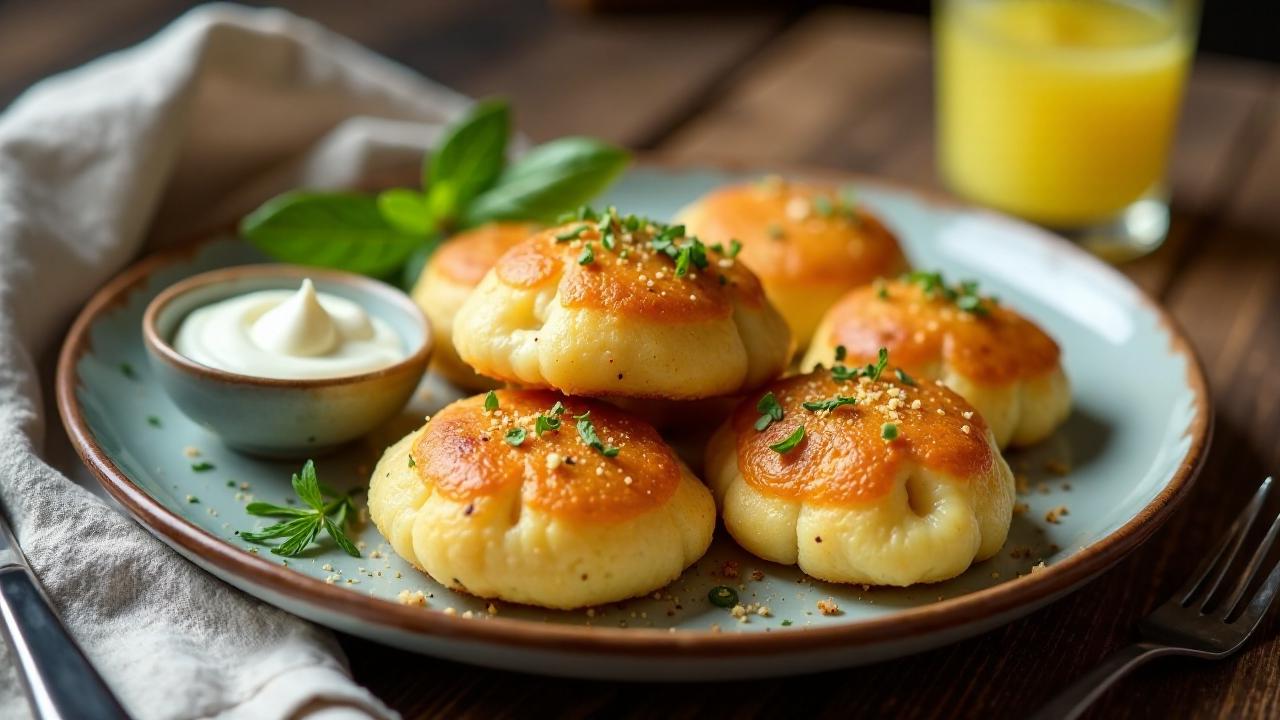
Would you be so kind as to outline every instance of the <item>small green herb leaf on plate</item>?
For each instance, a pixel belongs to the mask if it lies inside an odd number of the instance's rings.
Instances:
[[[314,461],[308,460],[300,473],[292,474],[291,483],[296,495],[306,504],[317,510],[323,510],[324,502],[315,469]]]
[[[313,462],[308,460],[301,472],[292,476],[292,483],[295,493],[308,507],[289,507],[262,502],[253,502],[246,506],[246,513],[256,516],[286,518],[280,522],[257,531],[244,531],[236,533],[247,541],[261,544],[270,539],[286,538],[284,542],[270,550],[274,554],[286,557],[296,557],[313,542],[322,528],[343,551],[354,557],[360,557],[359,550],[344,531],[355,508],[350,493],[340,493],[319,482]],[[325,497],[335,498],[326,502]]]
[[[334,268],[370,275],[383,275],[398,269],[427,240],[423,236],[404,232],[384,217],[374,197],[360,194],[295,191],[272,199],[244,218],[240,227],[241,234],[256,247],[279,261]]]
[[[326,532],[344,552],[353,557],[361,558],[361,553],[354,543],[350,540],[344,532],[339,522],[336,522],[328,517],[324,517],[323,521]],[[343,518],[345,521],[345,513],[343,513]]]
[[[585,203],[607,186],[629,163],[629,154],[620,148],[591,138],[568,137],[551,141],[534,148],[504,171],[494,186],[477,196],[464,213],[464,224],[469,226],[493,220],[515,219],[551,221],[560,214]]]

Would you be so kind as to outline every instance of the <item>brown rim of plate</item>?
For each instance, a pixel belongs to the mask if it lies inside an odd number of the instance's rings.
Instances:
[[[378,280],[347,272],[296,265],[267,263],[226,267],[187,277],[165,289],[149,302],[143,313],[142,328],[144,343],[163,361],[185,372],[228,384],[270,388],[318,388],[354,384],[423,367],[429,358],[433,344],[431,324],[419,307],[405,294]],[[173,301],[193,290],[238,280],[254,278],[304,279],[311,278],[335,284],[346,285],[381,297],[401,309],[408,316],[417,320],[423,335],[423,341],[405,358],[389,366],[357,374],[323,378],[289,379],[259,377],[226,371],[196,362],[179,353],[156,329],[156,320],[160,312]]]
[[[1170,349],[1187,360],[1187,382],[1195,396],[1195,414],[1188,431],[1192,444],[1167,486],[1128,522],[1096,542],[1045,569],[979,591],[875,619],[815,628],[776,629],[768,633],[724,633],[570,626],[493,617],[481,622],[377,599],[328,584],[246,552],[206,532],[173,513],[139,487],[109,459],[88,428],[76,397],[75,363],[90,349],[89,329],[99,315],[117,305],[157,270],[192,252],[189,246],[149,256],[120,274],[94,295],[75,321],[59,356],[56,388],[59,413],[79,455],[109,493],[142,523],[167,541],[229,573],[322,611],[355,617],[371,624],[419,634],[497,645],[510,645],[548,650],[658,657],[675,655],[709,657],[873,646],[964,626],[1032,604],[1048,601],[1106,570],[1152,535],[1189,491],[1205,457],[1214,424],[1203,366],[1176,320],[1119,271],[1055,235],[1027,223],[976,208],[941,193],[919,191],[900,184],[837,171],[773,166],[770,171],[800,177],[832,178],[914,195],[935,206],[959,208],[1020,225],[1029,240],[1075,255],[1097,272],[1123,282],[1157,317],[1170,336]],[[641,165],[676,171],[710,170],[714,167],[652,158]],[[753,167],[720,162],[721,170],[736,173],[752,171]]]

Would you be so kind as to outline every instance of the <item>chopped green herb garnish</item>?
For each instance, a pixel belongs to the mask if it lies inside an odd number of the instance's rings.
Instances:
[[[915,386],[917,385],[916,381],[900,368],[895,368],[895,374],[900,383],[910,386]]]
[[[684,236],[686,228],[682,225],[671,225],[662,227],[650,240],[651,247],[656,251],[664,253],[670,258],[675,259],[679,252],[679,248],[674,244],[675,240]]]
[[[873,365],[868,365],[864,373],[873,381],[877,381],[887,366],[889,354],[887,348],[881,347],[878,352],[878,361]]]
[[[690,237],[688,244],[679,247],[676,252],[675,258],[675,277],[682,277],[688,273],[691,264],[698,269],[705,269],[709,264],[706,255],[706,246],[695,237]]]
[[[682,277],[687,274],[690,260],[690,255],[689,248],[685,247],[680,250],[676,258],[675,269],[675,273],[676,277]]]
[[[161,420],[158,416],[152,415],[147,416],[147,422],[150,426],[159,428],[163,426]]]
[[[202,461],[191,464],[191,469],[195,472],[205,472],[214,470],[215,466],[211,463]]]
[[[589,242],[584,245],[584,247],[577,260],[578,264],[584,266],[593,263],[595,259],[593,245],[593,244]]]
[[[781,626],[785,627],[789,627],[793,624],[791,620],[789,619],[785,619],[781,622]]]
[[[186,501],[191,504],[199,504],[200,502],[199,498],[193,495],[186,495]]]
[[[834,357],[836,362],[842,362],[846,359],[847,355],[847,348],[843,345],[837,345],[834,352]]]
[[[979,292],[979,284],[975,281],[964,281],[953,287],[948,286],[940,272],[915,271],[902,276],[905,281],[918,285],[926,295],[932,298],[939,297],[954,303],[961,311],[980,316],[989,314],[988,303],[994,304],[998,301],[993,297],[988,297],[985,302]]]
[[[559,233],[555,237],[556,243],[570,241],[579,237],[589,226],[584,224],[576,227],[576,228]]]
[[[897,425],[893,423],[884,423],[881,427],[881,438],[887,441],[892,441],[899,437],[899,429]]]
[[[119,364],[119,371],[127,378],[133,380],[137,380],[137,374],[134,368],[130,363],[124,362]]]
[[[605,457],[616,457],[619,453],[619,448],[612,446],[606,446],[597,433],[592,422],[589,417],[590,411],[575,416],[577,430],[582,441]]]
[[[611,229],[601,235],[601,243],[604,248],[610,251],[616,252],[617,246],[617,239]]]
[[[960,310],[977,315],[985,315],[990,311],[983,305],[982,300],[978,295],[964,294],[959,297],[956,301],[956,305]]]
[[[940,273],[920,270],[916,270],[908,273],[904,276],[906,281],[919,286],[925,295],[932,297],[941,294],[949,300],[954,299],[955,291],[947,287]]]
[[[812,199],[813,207],[817,214],[823,217],[829,217],[833,214],[834,208],[830,199],[824,196],[817,196]]]
[[[840,213],[847,219],[852,222],[858,222],[859,218],[857,212],[857,193],[854,187],[845,185],[839,190],[838,206]]]
[[[883,347],[879,349],[877,363],[869,364],[861,368],[850,368],[838,362],[831,369],[833,379],[840,381],[848,381],[855,380],[861,377],[866,377],[873,381],[878,381],[888,362],[888,350]],[[837,358],[841,358],[840,351],[841,347],[837,346]]]
[[[539,437],[546,432],[551,431],[558,431],[561,426],[561,421],[560,416],[566,411],[561,401],[556,401],[548,413],[540,414],[535,421],[535,434]]]
[[[737,591],[730,587],[726,586],[716,586],[709,591],[708,595],[708,599],[711,604],[717,607],[724,608],[731,608],[737,605],[739,597]]]
[[[514,447],[517,447],[523,444],[527,435],[526,429],[517,427],[509,430],[506,434],[504,439],[507,444]]]
[[[775,444],[769,446],[770,449],[781,454],[784,454],[789,452],[802,442],[805,436],[805,427],[802,424],[785,439]]]
[[[807,401],[801,404],[807,410],[814,412],[826,411],[830,412],[841,406],[847,405],[851,406],[857,404],[857,399],[853,397],[837,395],[833,398],[819,401]]]
[[[889,299],[889,294],[887,286],[883,279],[877,279],[874,284],[877,297],[882,300],[886,300]]]
[[[727,256],[730,258],[736,258],[742,249],[743,245],[738,239],[731,239]]]
[[[486,394],[484,402],[484,410],[488,412],[492,412],[499,409],[499,400],[495,391],[491,390]]]
[[[757,403],[756,408],[761,414],[754,427],[758,432],[767,429],[773,422],[782,420],[784,415],[783,409],[772,392],[766,392]]]
[[[233,480],[227,480],[226,482],[226,486],[230,488],[234,488],[235,486],[235,481]]]
[[[416,462],[411,454],[407,458],[407,466],[410,468],[416,468]]]
[[[272,548],[271,553],[285,557],[299,556],[315,539],[322,528],[344,552],[353,557],[361,557],[360,551],[345,533],[346,526],[354,520],[355,510],[352,494],[356,491],[341,494],[320,484],[317,477],[313,461],[308,459],[300,474],[293,474],[292,483],[295,494],[307,507],[300,508],[283,506],[262,502],[253,502],[246,506],[246,512],[254,516],[284,518],[281,522],[258,531],[238,532],[239,536],[250,542],[264,544],[266,540],[284,538],[284,542]],[[326,501],[327,496],[335,499]]]

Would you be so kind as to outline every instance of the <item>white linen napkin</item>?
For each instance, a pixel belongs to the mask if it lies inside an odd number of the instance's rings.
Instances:
[[[195,9],[143,44],[41,82],[0,115],[0,496],[29,559],[71,630],[127,709],[138,718],[392,716],[378,700],[350,680],[341,651],[329,633],[255,600],[205,574],[40,459],[46,433],[60,433],[54,411],[43,404],[34,360],[49,351],[86,297],[141,252],[232,221],[266,196],[293,186],[338,187],[385,168],[414,163],[447,121],[464,111],[468,100],[313,24],[284,12],[217,5]],[[8,649],[0,642],[0,716],[22,718],[28,713]]]

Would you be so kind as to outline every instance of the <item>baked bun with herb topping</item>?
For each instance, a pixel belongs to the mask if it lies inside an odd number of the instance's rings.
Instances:
[[[643,595],[669,583],[707,551],[715,525],[715,508],[710,493],[650,426],[606,403],[529,390],[500,390],[455,402],[387,450],[373,472],[368,495],[370,517],[398,554],[445,586],[479,596],[566,610]]]
[[[458,357],[452,341],[452,333],[455,315],[473,289],[506,251],[534,233],[538,226],[516,222],[494,222],[462,232],[446,241],[430,258],[412,291],[412,298],[430,320],[435,336],[435,348],[431,369],[459,387],[476,390],[497,387],[493,380],[478,375]]]
[[[461,359],[485,376],[527,387],[552,388],[571,395],[682,400],[728,395],[755,388],[783,372],[791,351],[790,335],[783,319],[767,300],[756,277],[740,263],[684,234],[683,229],[613,212],[599,216],[584,210],[578,219],[538,233],[505,253],[460,308],[454,324],[454,344]]]
[[[849,290],[883,276],[897,275],[909,267],[894,235],[874,215],[856,204],[850,192],[834,186],[802,183],[770,177],[755,183],[729,186],[711,192],[683,210],[678,217],[688,231],[709,243],[719,243],[728,248],[742,248],[736,256],[757,274],[771,302],[780,310],[801,348],[809,343],[823,313]]]
[[[885,370],[882,362],[877,369],[818,371],[781,380],[769,386],[765,395],[745,401],[716,433],[707,447],[706,471],[727,530],[742,547],[765,560],[796,565],[807,574],[831,582],[900,586],[945,580],[963,573],[972,563],[994,556],[1005,542],[1012,516],[1014,480],[985,423],[959,395],[934,383],[907,384]]]
[[[800,365],[804,371],[832,361],[841,346],[851,364],[873,361],[879,347],[887,347],[897,366],[921,381],[940,380],[974,406],[990,426],[999,446],[1024,446],[1043,440],[1065,421],[1071,409],[1070,385],[1062,368],[1058,345],[1035,324],[988,296],[981,296],[975,283],[948,286],[938,273],[916,272],[896,281],[881,282],[852,291],[828,312]]]

